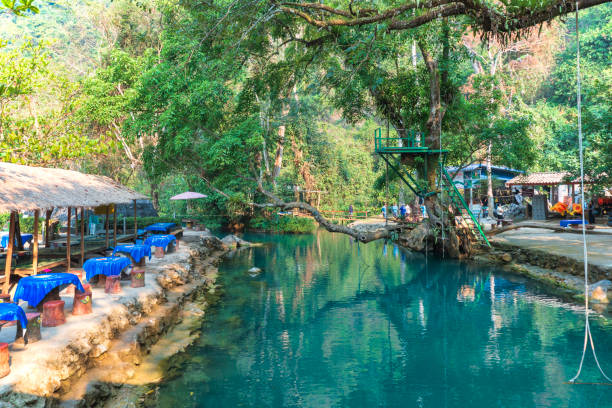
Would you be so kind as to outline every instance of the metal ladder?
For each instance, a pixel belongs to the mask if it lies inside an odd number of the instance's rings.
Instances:
[[[442,178],[440,181],[441,187],[447,194],[453,205],[461,213],[460,217],[475,237],[477,239],[484,242],[487,246],[491,247],[490,243],[476,218],[469,208],[463,197],[454,184],[450,176],[444,166],[441,166]]]

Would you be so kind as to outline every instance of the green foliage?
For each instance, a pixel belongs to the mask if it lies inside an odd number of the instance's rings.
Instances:
[[[584,144],[585,170],[590,179],[596,181],[595,192],[599,192],[604,187],[612,185],[612,173],[609,168],[612,161],[612,65],[612,4],[606,4],[595,8],[583,11],[580,16],[581,65],[582,91],[582,117]],[[566,24],[566,47],[557,54],[548,85],[543,86],[542,95],[546,100],[539,101],[533,108],[532,114],[534,118],[532,129],[539,148],[536,170],[571,171],[576,177],[579,173],[579,160],[576,97],[576,35],[573,21]]]
[[[34,0],[1,0],[0,5],[0,13],[7,10],[13,13],[17,16],[22,16],[29,13],[35,14],[39,12],[38,6],[34,5]]]
[[[45,43],[35,44],[28,40],[19,49],[0,52],[0,135],[0,160],[5,161],[39,165],[65,163],[77,159],[91,158],[108,152],[108,146],[88,137],[82,133],[79,123],[74,120],[73,116],[75,109],[73,97],[78,87],[65,77],[63,72],[55,69],[50,63]]]
[[[249,221],[248,228],[251,229],[261,231],[281,233],[313,233],[317,227],[315,222],[313,219],[309,218],[286,216],[277,216],[271,217],[259,216],[251,218]]]
[[[447,165],[461,165],[480,160],[490,143],[494,163],[522,169],[576,170],[576,112],[574,107],[575,49],[571,23],[567,27],[567,47],[557,53],[548,84],[538,90],[541,79],[528,81],[508,63],[529,56],[521,50],[504,53],[505,69],[474,72],[475,61],[489,67],[496,57],[472,56],[465,47],[471,17],[434,21],[415,30],[387,31],[387,23],[320,30],[284,13],[273,13],[262,3],[223,0],[204,6],[196,1],[144,2],[45,3],[39,16],[7,20],[0,33],[10,43],[0,51],[0,159],[29,164],[67,166],[105,174],[158,196],[161,214],[183,213],[217,223],[243,221],[252,210],[248,203],[269,201],[259,190],[258,184],[285,200],[304,199],[314,204],[320,199],[321,209],[377,209],[386,201],[385,164],[372,156],[372,132],[389,122],[391,136],[408,130],[427,131],[430,108],[430,74],[416,45],[421,42],[437,63],[440,76],[443,147],[450,150]],[[589,175],[610,174],[610,109],[612,74],[610,70],[610,4],[582,12],[584,99],[583,119],[587,148],[586,158]],[[490,6],[505,12],[542,7],[542,3],[515,1]],[[205,192],[209,197],[191,202],[170,202],[169,197],[186,190]],[[388,188],[391,201],[411,198],[392,173]],[[14,14],[31,14],[33,4],[5,2]],[[276,221],[272,229],[300,230],[304,226],[280,225],[294,221]],[[425,164],[418,158],[405,164],[421,171]],[[375,7],[396,7],[394,2],[384,1]],[[348,7],[349,1],[333,2],[334,6]],[[275,161],[281,164],[279,175],[274,174]],[[271,222],[258,218],[250,224]]]

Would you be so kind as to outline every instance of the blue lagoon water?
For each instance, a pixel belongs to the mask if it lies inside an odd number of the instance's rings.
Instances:
[[[240,250],[220,266],[220,279],[225,292],[217,306],[207,312],[200,339],[172,363],[154,401],[159,407],[612,407],[612,386],[563,384],[575,374],[582,350],[584,323],[582,309],[522,278],[506,274],[493,267],[429,258],[381,242],[359,245],[345,236],[320,232],[315,235],[244,235],[247,240],[270,243],[263,247]],[[612,372],[612,323],[599,314],[592,319],[592,328],[601,363]],[[588,354],[582,381],[600,381],[592,356]],[[246,271],[253,266],[261,267],[265,274],[252,278]]]

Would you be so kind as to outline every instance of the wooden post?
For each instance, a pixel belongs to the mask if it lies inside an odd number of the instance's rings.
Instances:
[[[13,252],[14,243],[14,239],[15,219],[17,213],[13,210],[10,214],[9,238],[6,256],[5,271],[5,279],[3,287],[3,293],[8,295],[9,291],[10,285],[11,265]]]
[[[136,242],[138,236],[137,219],[137,209],[136,200],[133,200],[134,208],[134,241]]]
[[[105,211],[105,249],[107,249],[109,245],[109,225],[110,209],[110,205],[107,205]]]
[[[71,261],[70,256],[71,258],[71,250],[70,246],[71,240],[71,207],[67,207],[67,237],[66,246],[67,268],[66,272],[70,272]]]
[[[84,262],[84,256],[85,246],[84,242],[85,228],[85,208],[81,206],[81,223],[80,240],[81,238],[80,245],[80,265],[82,266]]]
[[[38,208],[34,213],[33,239],[33,273],[35,276],[38,272],[38,260],[39,238],[39,221],[40,211]]]
[[[117,206],[113,205],[113,247],[116,247],[117,245],[117,218],[116,207]]]
[[[52,213],[52,209],[48,210],[46,210],[45,219],[45,228],[44,245],[47,249],[49,246],[49,228],[50,218]]]

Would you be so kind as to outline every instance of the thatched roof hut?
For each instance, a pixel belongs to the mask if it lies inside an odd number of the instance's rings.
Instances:
[[[0,212],[43,210],[58,207],[96,207],[102,205],[130,203],[134,200],[147,198],[146,196],[133,191],[106,177],[81,173],[76,171],[53,168],[34,167],[8,163],[0,163]]]
[[[15,243],[16,224],[18,225],[18,212],[34,211],[33,252],[32,274],[38,273],[38,222],[41,210],[46,210],[45,229],[45,243],[48,244],[48,232],[49,220],[52,208],[67,208],[66,261],[66,271],[70,272],[71,260],[71,235],[70,230],[72,214],[77,217],[77,208],[81,208],[80,243],[80,263],[83,264],[85,251],[84,240],[84,212],[86,207],[106,206],[105,249],[109,244],[109,212],[112,205],[129,203],[146,197],[106,177],[86,174],[75,171],[51,168],[34,167],[0,162],[0,212],[10,212],[8,245],[5,260],[3,293],[8,293],[10,284],[13,247]],[[117,242],[116,211],[114,213],[113,224],[114,246]],[[136,207],[134,207],[134,240],[137,236]],[[17,245],[19,248],[21,240],[17,239]]]

